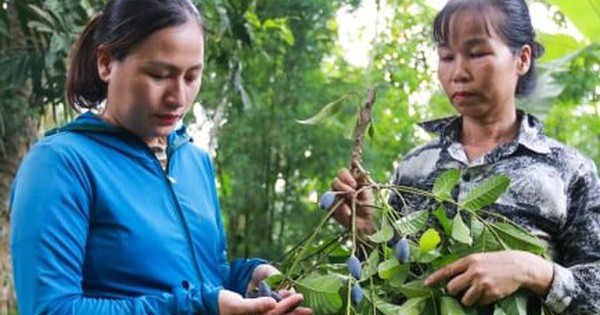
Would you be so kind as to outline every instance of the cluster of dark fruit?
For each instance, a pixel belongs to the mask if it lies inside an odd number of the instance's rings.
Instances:
[[[247,298],[270,297],[272,298],[278,303],[284,299],[280,294],[275,291],[273,291],[267,282],[263,280],[263,281],[259,282],[257,290],[250,291],[246,295]],[[300,305],[295,305],[293,306],[292,306],[285,312],[286,314],[291,312],[299,306]]]
[[[358,282],[361,279],[362,275],[361,263],[357,257],[351,254],[347,261],[347,266],[349,271],[351,275],[356,281],[351,288],[351,299],[352,303],[356,305],[360,303],[363,298],[364,294],[363,290]],[[406,237],[402,237],[401,239],[396,235],[388,242],[388,246],[394,249],[395,255],[400,264],[404,264],[408,262],[410,258],[410,250],[409,243]]]
[[[398,234],[394,231],[394,237],[387,242],[388,247],[393,248],[395,253],[396,257],[401,264],[408,263],[410,256],[410,251],[409,244],[408,240],[404,237],[400,238]],[[324,210],[328,210],[334,205],[336,194],[331,191],[327,191],[321,195],[319,202],[319,207]],[[350,269],[350,263],[349,266]]]
[[[270,297],[274,299],[278,302],[280,302],[283,298],[280,294],[275,291],[273,291],[269,285],[269,284],[264,281],[260,281],[258,285],[258,290],[254,290],[247,293],[246,297],[249,298],[266,297]]]
[[[350,273],[355,280],[357,281],[352,285],[350,295],[351,293],[351,299],[352,303],[356,305],[360,303],[363,298],[364,293],[358,282],[361,279],[362,275],[361,263],[357,257],[352,254],[347,261],[347,266]]]
[[[351,288],[351,300],[356,306],[363,299],[364,293],[358,282],[361,278],[361,265],[359,259],[352,254],[347,261],[347,266],[350,273],[356,281]],[[392,248],[399,263],[404,264],[408,262],[410,258],[410,249],[408,239],[405,237],[400,238],[396,231],[393,237],[387,243],[388,247]],[[327,191],[320,196],[319,203],[319,207],[324,210],[330,209],[334,204],[336,196],[335,192]]]

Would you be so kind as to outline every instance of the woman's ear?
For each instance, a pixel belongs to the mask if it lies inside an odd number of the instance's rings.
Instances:
[[[104,45],[100,45],[97,49],[96,55],[97,61],[97,68],[100,79],[108,84],[109,80],[111,71],[112,59],[109,52]]]
[[[517,72],[519,76],[522,76],[526,74],[529,70],[531,66],[532,50],[531,46],[526,44],[517,52]]]

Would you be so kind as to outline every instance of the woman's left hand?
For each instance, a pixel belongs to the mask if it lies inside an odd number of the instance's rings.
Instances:
[[[463,305],[468,306],[476,304],[486,305],[512,294],[520,288],[525,288],[541,296],[545,296],[548,292],[553,278],[553,267],[552,263],[540,257],[528,252],[512,250],[474,254],[445,266],[430,275],[425,281],[426,286],[433,286],[442,281],[449,280],[446,286],[448,293],[455,296],[464,291],[461,301]]]
[[[283,299],[277,303],[276,308],[272,310],[267,314],[279,314],[302,315],[312,315],[313,313],[311,309],[299,306],[304,298],[293,290],[281,290],[277,291]],[[248,287],[248,291],[252,290],[254,286],[271,276],[282,273],[275,267],[268,264],[261,264],[255,268],[252,274],[252,279]]]
[[[252,274],[252,279],[251,283],[253,283],[256,285],[263,280],[273,275],[279,274],[281,273],[278,269],[271,265],[267,264],[261,264],[256,267],[255,268]]]

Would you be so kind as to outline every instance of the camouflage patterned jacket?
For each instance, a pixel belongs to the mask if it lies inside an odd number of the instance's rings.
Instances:
[[[469,162],[458,137],[461,124],[461,117],[446,118],[420,124],[426,131],[440,133],[439,137],[426,144],[414,149],[405,156],[395,171],[393,179],[394,184],[411,186],[430,191],[437,176],[447,169],[459,169],[463,171],[459,184],[453,192],[454,198],[461,200],[469,190],[491,176],[504,174],[510,177],[511,183],[506,193],[491,207],[526,228],[545,242],[554,261],[554,276],[549,294],[544,298],[544,303],[559,314],[600,314],[600,186],[596,168],[593,162],[574,149],[544,135],[541,124],[534,116],[518,111],[520,126],[517,137],[512,142],[501,145],[478,159]],[[425,209],[431,201],[419,196],[403,196],[403,200],[392,194],[389,201],[396,210],[411,211]]]

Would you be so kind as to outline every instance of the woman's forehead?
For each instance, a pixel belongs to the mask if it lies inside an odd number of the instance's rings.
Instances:
[[[455,12],[446,19],[442,35],[443,41],[439,44],[447,44],[451,42],[457,43],[475,38],[490,38],[499,36],[497,30],[500,17],[500,14],[496,13],[492,13],[493,11],[488,10],[481,12],[471,8],[465,8]]]

